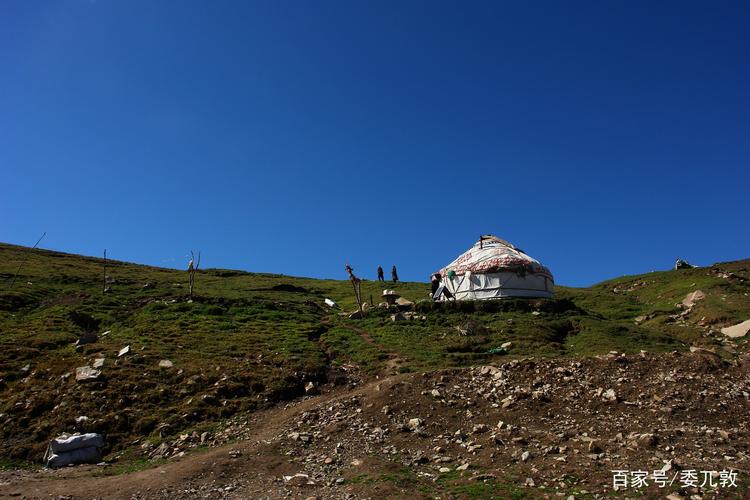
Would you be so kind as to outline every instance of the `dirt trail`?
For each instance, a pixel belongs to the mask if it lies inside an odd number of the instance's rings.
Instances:
[[[404,360],[399,353],[385,349],[381,344],[374,340],[371,334],[366,330],[350,324],[345,326],[349,330],[359,335],[365,342],[378,348],[382,352],[386,354],[388,358],[383,368],[380,372],[381,376],[388,376],[398,373],[398,368],[404,361]]]
[[[385,380],[376,380],[353,390],[338,388],[323,394],[306,398],[283,406],[257,412],[249,416],[249,426],[254,430],[249,438],[240,442],[177,458],[157,467],[131,473],[114,476],[94,476],[102,471],[96,466],[82,466],[57,470],[0,472],[0,497],[52,498],[61,497],[86,498],[126,498],[159,496],[168,491],[196,489],[207,482],[218,484],[229,483],[237,476],[250,475],[254,478],[254,485],[244,484],[243,489],[249,494],[263,494],[263,478],[269,479],[298,472],[286,463],[271,443],[271,439],[293,420],[310,409],[346,398],[368,393]],[[202,491],[199,496],[213,495],[224,496],[218,491]],[[232,488],[225,493],[237,490]]]

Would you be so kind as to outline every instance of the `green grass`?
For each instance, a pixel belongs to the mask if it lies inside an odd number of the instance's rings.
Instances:
[[[0,470],[10,470],[29,469],[33,469],[37,467],[37,465],[31,462],[18,460],[11,460],[4,458],[0,457]]]
[[[530,497],[525,489],[517,486],[518,481],[495,479],[479,482],[470,480],[466,473],[462,473],[453,469],[451,472],[440,474],[437,478],[435,483],[442,491],[449,492],[451,496],[460,498],[483,499],[520,499]],[[471,475],[482,472],[476,469],[472,469]]]
[[[709,268],[661,272],[615,279],[584,289],[558,287],[555,300],[511,300],[438,304],[428,301],[428,283],[384,284],[416,303],[415,311],[426,318],[394,323],[390,311],[374,308],[361,321],[338,314],[357,308],[349,281],[325,280],[215,269],[201,270],[197,275],[194,301],[187,301],[187,272],[109,261],[110,293],[102,294],[102,261],[98,259],[0,244],[0,442],[0,458],[39,462],[49,439],[62,432],[80,430],[107,433],[108,452],[124,450],[132,440],[146,438],[157,442],[165,436],[215,424],[227,417],[302,395],[306,382],[336,380],[341,366],[354,364],[365,374],[419,371],[492,362],[523,356],[591,356],[615,350],[622,352],[685,350],[693,343],[719,347],[696,323],[701,319],[717,327],[745,320],[750,310],[750,261],[740,261]],[[669,318],[686,294],[699,288],[707,295],[683,324]],[[85,385],[75,383],[72,371],[104,356],[103,380]],[[366,300],[380,301],[383,284],[364,280],[361,293]],[[111,333],[77,350],[73,344],[87,330]],[[507,355],[490,353],[506,341],[513,344]],[[323,304],[326,297],[335,300],[343,309],[332,310]],[[20,263],[23,267],[12,290],[8,286]],[[129,344],[131,354],[118,359],[117,352]],[[84,427],[74,424],[77,416],[90,417]],[[172,360],[174,368],[158,368],[162,359]],[[725,279],[714,271],[733,272],[737,278]],[[636,326],[635,317],[649,314],[649,319]],[[739,341],[738,347],[745,351],[748,341]]]

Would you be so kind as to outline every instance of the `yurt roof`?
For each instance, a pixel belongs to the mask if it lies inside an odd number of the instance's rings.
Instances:
[[[469,272],[473,274],[487,274],[501,272],[536,273],[545,275],[552,279],[552,273],[537,260],[531,257],[509,242],[493,235],[483,235],[473,246],[440,271],[444,277],[450,270],[459,276]]]

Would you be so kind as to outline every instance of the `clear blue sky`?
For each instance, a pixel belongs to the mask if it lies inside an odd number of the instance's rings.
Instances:
[[[41,247],[98,256],[105,247],[113,258],[170,267],[184,267],[189,249],[202,250],[204,266],[344,279],[347,261],[364,277],[374,278],[376,265],[398,265],[402,279],[422,280],[470,246],[484,232],[510,240],[553,269],[558,284],[585,285],[615,276],[669,268],[679,256],[699,265],[750,257],[750,3],[716,1],[527,2],[305,1],[7,1],[0,3],[0,241],[30,245],[46,230]]]

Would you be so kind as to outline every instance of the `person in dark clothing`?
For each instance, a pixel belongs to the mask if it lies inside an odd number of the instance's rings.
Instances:
[[[384,282],[384,272],[381,266],[378,266],[377,271],[377,277],[378,281]]]
[[[398,277],[397,270],[395,264],[394,266],[393,264],[391,273],[392,275],[392,280],[394,283],[398,282]]]
[[[431,294],[434,299],[435,292],[439,289],[441,280],[441,275],[440,273],[436,273],[431,276]]]

